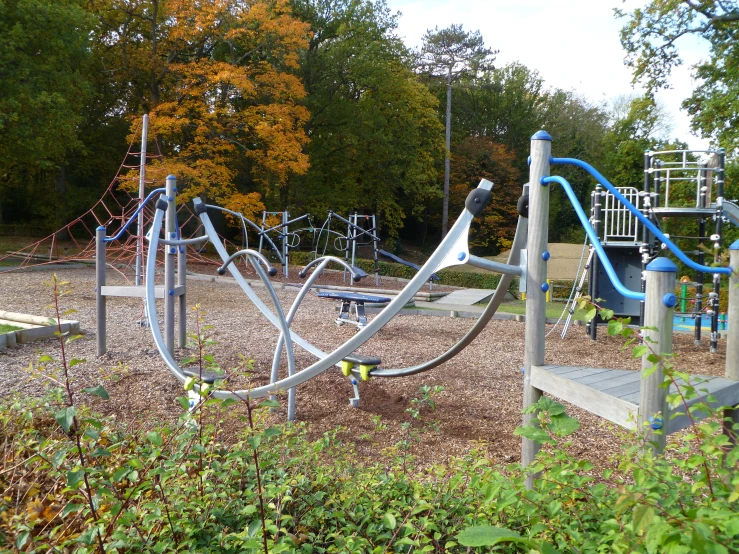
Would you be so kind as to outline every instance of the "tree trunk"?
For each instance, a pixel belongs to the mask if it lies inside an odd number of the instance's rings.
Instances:
[[[65,165],[62,164],[57,175],[55,183],[55,193],[57,201],[55,209],[56,213],[54,230],[60,229],[67,224],[66,210],[67,212],[66,197],[67,188],[66,185],[66,180]],[[66,228],[57,233],[57,240],[68,240],[69,237]]]
[[[451,71],[447,78],[447,94],[446,117],[445,141],[446,146],[444,179],[443,194],[442,219],[442,228],[441,239],[445,237],[448,231],[449,217],[449,199],[450,177],[450,150],[451,128],[451,102],[452,98]]]

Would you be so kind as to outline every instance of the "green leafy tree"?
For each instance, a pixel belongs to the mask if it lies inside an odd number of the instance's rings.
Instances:
[[[443,80],[446,86],[445,139],[446,149],[441,223],[442,237],[446,235],[449,223],[449,197],[450,175],[452,88],[453,84],[466,76],[473,76],[493,69],[493,62],[497,51],[485,47],[483,38],[478,31],[470,32],[464,31],[462,25],[453,25],[440,31],[437,26],[434,30],[428,30],[423,38],[423,45],[419,54],[419,65],[422,71],[432,77]]]
[[[304,127],[311,140],[306,149],[312,165],[306,175],[291,179],[290,202],[312,213],[319,213],[328,208],[340,211],[356,209],[378,214],[384,232],[396,238],[407,216],[422,218],[427,204],[438,197],[436,162],[442,157],[441,128],[436,116],[436,101],[411,69],[410,57],[402,43],[394,34],[396,20],[384,3],[359,0],[296,0],[293,4],[295,15],[310,24],[312,36],[301,60],[301,75],[308,94],[304,102],[312,114]]]
[[[89,33],[92,22],[78,0],[6,0],[0,4],[0,137],[0,221],[2,217],[2,205],[15,190],[22,193],[33,185],[42,201],[47,216],[54,216],[58,205],[64,202],[66,194],[65,164],[69,154],[82,148],[79,127],[90,92],[89,65],[90,60]]]
[[[621,32],[621,43],[627,53],[626,63],[632,68],[635,82],[642,82],[650,93],[660,88],[668,88],[671,69],[683,63],[679,48],[679,38],[690,35],[705,39],[710,44],[710,57],[694,67],[694,77],[697,84],[692,95],[682,103],[692,117],[691,128],[705,138],[710,138],[728,149],[736,149],[739,145],[739,49],[739,4],[734,0],[652,0],[644,7],[628,13],[617,9],[617,16],[626,18],[626,23]]]
[[[604,106],[594,104],[572,92],[558,89],[547,93],[543,103],[543,114],[541,126],[549,132],[554,139],[552,155],[556,157],[568,157],[581,159],[600,169],[604,166],[604,151],[603,142],[608,130],[608,115]],[[581,241],[582,229],[569,200],[560,187],[554,187],[551,194],[550,207],[550,242]],[[589,195],[596,182],[581,170],[567,166],[558,166],[555,171],[569,180],[581,204],[587,207],[590,201]]]
[[[541,128],[544,104],[547,97],[543,80],[535,70],[531,70],[520,63],[515,62],[491,71],[486,71],[477,77],[461,79],[457,87],[456,98],[453,108],[453,129],[452,142],[456,143],[468,136],[485,136],[495,142],[503,145],[516,156],[514,164],[522,174],[527,172],[527,159],[529,152],[531,135]]]

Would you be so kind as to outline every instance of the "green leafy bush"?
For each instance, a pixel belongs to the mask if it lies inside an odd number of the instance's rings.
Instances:
[[[184,389],[197,392],[198,400],[191,406],[186,396],[178,399],[183,409],[179,422],[137,432],[114,416],[100,416],[79,402],[81,396],[104,402],[109,395],[101,385],[76,389],[66,370],[79,361],[67,356],[75,338],[59,334],[61,359],[43,355],[33,371],[59,387],[42,401],[21,397],[0,401],[0,550],[20,552],[295,552],[308,553],[357,552],[469,552],[468,548],[525,553],[727,553],[739,551],[739,520],[736,508],[739,497],[739,449],[736,445],[736,427],[721,434],[721,420],[715,417],[693,425],[688,435],[668,446],[668,456],[654,456],[643,434],[634,432],[632,444],[614,455],[614,469],[597,470],[588,460],[572,458],[565,440],[580,424],[558,403],[545,397],[528,410],[535,418],[515,433],[544,445],[533,464],[524,469],[517,464],[496,467],[481,451],[423,470],[407,454],[410,444],[433,423],[422,420],[435,410],[434,396],[443,389],[424,386],[408,410],[413,420],[400,446],[365,466],[331,433],[309,442],[304,425],[266,426],[264,408],[276,405],[270,400],[215,400],[211,389],[189,378]],[[199,325],[193,338],[199,350],[193,360],[202,370],[213,363],[204,351],[210,336],[198,310]],[[225,442],[222,431],[225,417],[241,418],[243,430],[237,440]],[[696,394],[697,383],[668,398],[674,405]],[[608,332],[633,336],[634,331],[616,321]],[[667,363],[664,371],[670,380],[686,378]],[[525,481],[529,474],[536,474],[534,488],[526,490]],[[60,292],[53,281],[58,320]],[[688,413],[709,408],[696,405]]]

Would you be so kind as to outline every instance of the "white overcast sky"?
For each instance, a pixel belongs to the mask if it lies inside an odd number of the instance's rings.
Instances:
[[[500,51],[495,61],[499,66],[517,60],[529,68],[537,70],[548,86],[575,91],[596,102],[608,101],[620,95],[633,93],[630,70],[624,65],[624,54],[619,41],[619,31],[624,22],[615,18],[612,8],[619,7],[627,11],[646,3],[632,0],[459,0],[455,2],[440,0],[386,0],[392,12],[401,12],[398,33],[410,47],[419,47],[426,29],[441,28],[460,23],[469,31],[480,30],[487,46]],[[709,143],[690,134],[688,116],[680,107],[681,101],[689,95],[692,88],[689,66],[708,56],[708,48],[705,42],[688,38],[679,43],[686,64],[674,71],[671,81],[674,89],[660,92],[658,96],[670,113],[673,127],[671,136],[684,140],[694,149],[706,149]]]

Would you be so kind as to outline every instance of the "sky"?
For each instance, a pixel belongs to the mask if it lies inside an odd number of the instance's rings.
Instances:
[[[403,13],[399,19],[398,33],[410,47],[420,47],[423,34],[434,27],[444,28],[454,24],[462,24],[466,31],[480,30],[487,47],[499,50],[495,65],[503,65],[516,61],[538,71],[547,86],[576,91],[594,102],[609,101],[618,96],[639,93],[641,89],[632,87],[630,70],[624,64],[624,53],[619,40],[619,32],[624,23],[613,15],[614,6],[629,11],[646,3],[634,0],[458,0],[454,2],[435,0],[386,0],[391,11]],[[708,56],[708,45],[697,39],[686,38],[678,45],[686,63],[672,73],[671,83],[674,89],[658,92],[657,99],[663,103],[672,120],[672,137],[686,141],[691,149],[706,149],[709,142],[696,137],[689,132],[689,116],[679,108],[682,100],[690,95],[692,88],[690,66]]]

